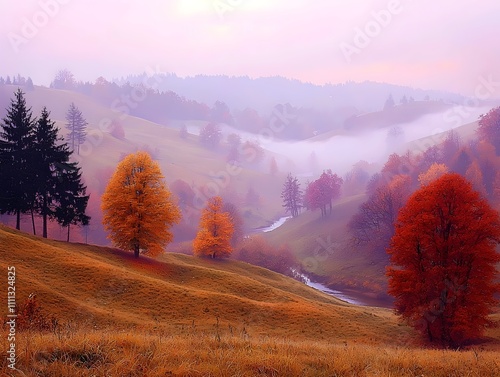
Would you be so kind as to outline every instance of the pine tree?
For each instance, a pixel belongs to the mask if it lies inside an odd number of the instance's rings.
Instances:
[[[173,224],[178,223],[181,217],[180,211],[176,204],[172,201],[170,192],[166,186],[158,163],[153,160],[147,152],[140,152],[126,156],[117,167],[107,186],[102,199],[101,207],[104,213],[103,222],[105,229],[110,231],[110,237],[115,245],[126,250],[134,251],[134,256],[138,258],[142,250],[150,255],[155,256],[161,253],[166,245],[172,241],[173,236],[170,229]]]
[[[70,226],[80,224],[85,226],[89,224],[90,218],[85,213],[89,198],[89,195],[86,195],[86,187],[83,183],[80,169],[76,163],[68,163],[61,166],[56,166],[58,179],[56,186],[56,192],[55,199],[57,202],[57,207],[54,214],[57,221],[60,225],[67,228],[67,240],[69,243],[70,237]]]
[[[11,100],[11,104],[7,111],[7,115],[3,120],[0,132],[0,180],[2,188],[0,194],[0,213],[16,214],[16,229],[20,230],[20,217],[22,213],[25,213],[33,209],[35,190],[34,184],[35,172],[33,161],[34,135],[34,128],[35,120],[33,119],[31,109],[27,107],[23,92],[19,88],[15,93],[15,98]]]
[[[71,103],[70,107],[66,115],[66,121],[67,119],[66,127],[69,131],[68,137],[71,144],[71,148],[74,153],[75,149],[76,145],[78,156],[80,149],[80,145],[84,143],[86,138],[86,128],[88,124],[84,118],[80,110],[76,107],[74,103]]]
[[[63,177],[59,171],[68,164],[70,155],[69,147],[66,143],[62,143],[63,139],[58,137],[58,129],[50,118],[50,112],[44,107],[35,127],[34,133],[35,139],[34,162],[36,170],[36,181],[37,193],[35,205],[38,213],[42,216],[43,222],[43,237],[47,239],[47,220],[54,217],[57,205],[56,198],[57,194],[58,184]]]
[[[217,196],[209,199],[206,208],[203,210],[200,222],[200,228],[193,243],[193,247],[195,255],[200,256],[209,256],[212,258],[228,257],[232,252],[231,240],[234,230],[234,226],[231,221],[230,215],[226,212],[223,212],[223,202],[221,197]]]

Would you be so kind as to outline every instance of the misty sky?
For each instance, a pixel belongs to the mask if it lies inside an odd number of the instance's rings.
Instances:
[[[59,69],[68,67],[78,79],[93,81],[101,75],[108,79],[146,71],[152,66],[163,72],[174,72],[181,76],[203,74],[247,75],[251,77],[278,75],[316,83],[374,80],[429,89],[443,89],[472,95],[481,76],[500,80],[500,51],[495,40],[500,33],[500,2],[496,0],[465,1],[461,0],[393,0],[389,1],[339,0],[28,0],[20,1],[0,0],[1,8],[0,37],[1,75],[21,74],[32,77],[35,82],[47,85]],[[356,40],[357,28],[369,31],[370,36]]]

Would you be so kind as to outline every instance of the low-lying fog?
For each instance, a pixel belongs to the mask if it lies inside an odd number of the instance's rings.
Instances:
[[[493,106],[469,107],[457,106],[448,109],[444,112],[425,115],[414,121],[407,123],[403,123],[362,133],[337,135],[323,141],[305,141],[291,142],[277,141],[278,137],[272,138],[242,132],[229,126],[221,127],[224,136],[234,132],[240,134],[243,140],[257,140],[262,147],[278,155],[277,159],[280,166],[285,170],[287,160],[293,162],[295,173],[306,173],[311,171],[311,155],[315,154],[318,169],[331,169],[338,174],[342,175],[349,171],[356,162],[364,160],[370,163],[384,163],[389,155],[394,152],[403,153],[410,148],[415,152],[421,153],[431,145],[441,142],[446,136],[447,131],[451,130],[478,120],[481,115],[488,112]],[[396,138],[389,137],[389,131],[397,126],[403,132]],[[418,142],[418,140],[433,135],[435,138],[426,142]],[[189,132],[196,132],[193,128]]]

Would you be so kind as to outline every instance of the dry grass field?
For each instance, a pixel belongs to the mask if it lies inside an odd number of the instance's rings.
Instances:
[[[465,350],[437,350],[423,347],[410,328],[401,324],[389,309],[350,305],[308,287],[303,284],[267,270],[231,260],[216,261],[169,253],[156,260],[143,257],[136,260],[128,253],[115,249],[45,240],[0,227],[0,268],[6,273],[8,266],[16,266],[16,298],[19,304],[31,293],[35,293],[45,315],[57,317],[60,325],[48,332],[28,331],[18,332],[16,338],[18,372],[8,369],[6,358],[8,344],[5,326],[1,336],[0,371],[5,376],[373,376],[499,376],[500,360],[500,329],[491,330],[484,339]]]

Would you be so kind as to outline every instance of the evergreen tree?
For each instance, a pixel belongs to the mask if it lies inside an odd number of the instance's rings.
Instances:
[[[34,85],[32,80],[29,76],[27,80],[26,81],[26,85],[25,83],[26,90],[30,91],[34,90]]]
[[[77,153],[79,155],[80,145],[84,143],[86,138],[86,128],[88,124],[82,115],[81,111],[77,108],[73,102],[70,106],[66,115],[66,121],[67,119],[66,127],[69,131],[68,137],[71,144],[71,148],[74,153],[75,149],[75,145],[77,148]]]
[[[15,93],[15,97],[11,102],[10,106],[7,110],[7,115],[3,120],[3,124],[1,125],[0,136],[2,143],[0,143],[0,180],[2,188],[0,195],[0,213],[16,214],[16,229],[20,230],[20,218],[21,214],[32,210],[33,206],[36,189],[34,184],[35,172],[33,161],[34,135],[34,128],[35,120],[33,119],[31,109],[27,107],[23,92],[19,88]]]
[[[391,93],[385,102],[383,110],[387,110],[392,108],[396,105],[395,104],[392,94]]]
[[[86,195],[86,187],[82,182],[81,172],[76,163],[68,163],[62,166],[56,166],[56,174],[59,178],[56,187],[56,193],[55,198],[57,205],[54,215],[58,223],[62,226],[67,228],[67,240],[69,243],[70,235],[70,225],[76,225],[80,224],[85,226],[89,224],[90,218],[85,213],[89,198],[89,195]]]
[[[41,116],[36,124],[34,132],[35,138],[35,157],[34,162],[36,170],[36,181],[37,193],[35,205],[38,213],[42,216],[43,222],[43,237],[47,239],[47,220],[54,217],[57,205],[56,198],[61,176],[58,176],[62,167],[67,166],[70,155],[69,146],[65,143],[60,144],[63,139],[58,137],[58,129],[53,121],[49,118],[50,112],[44,107],[42,111]]]

